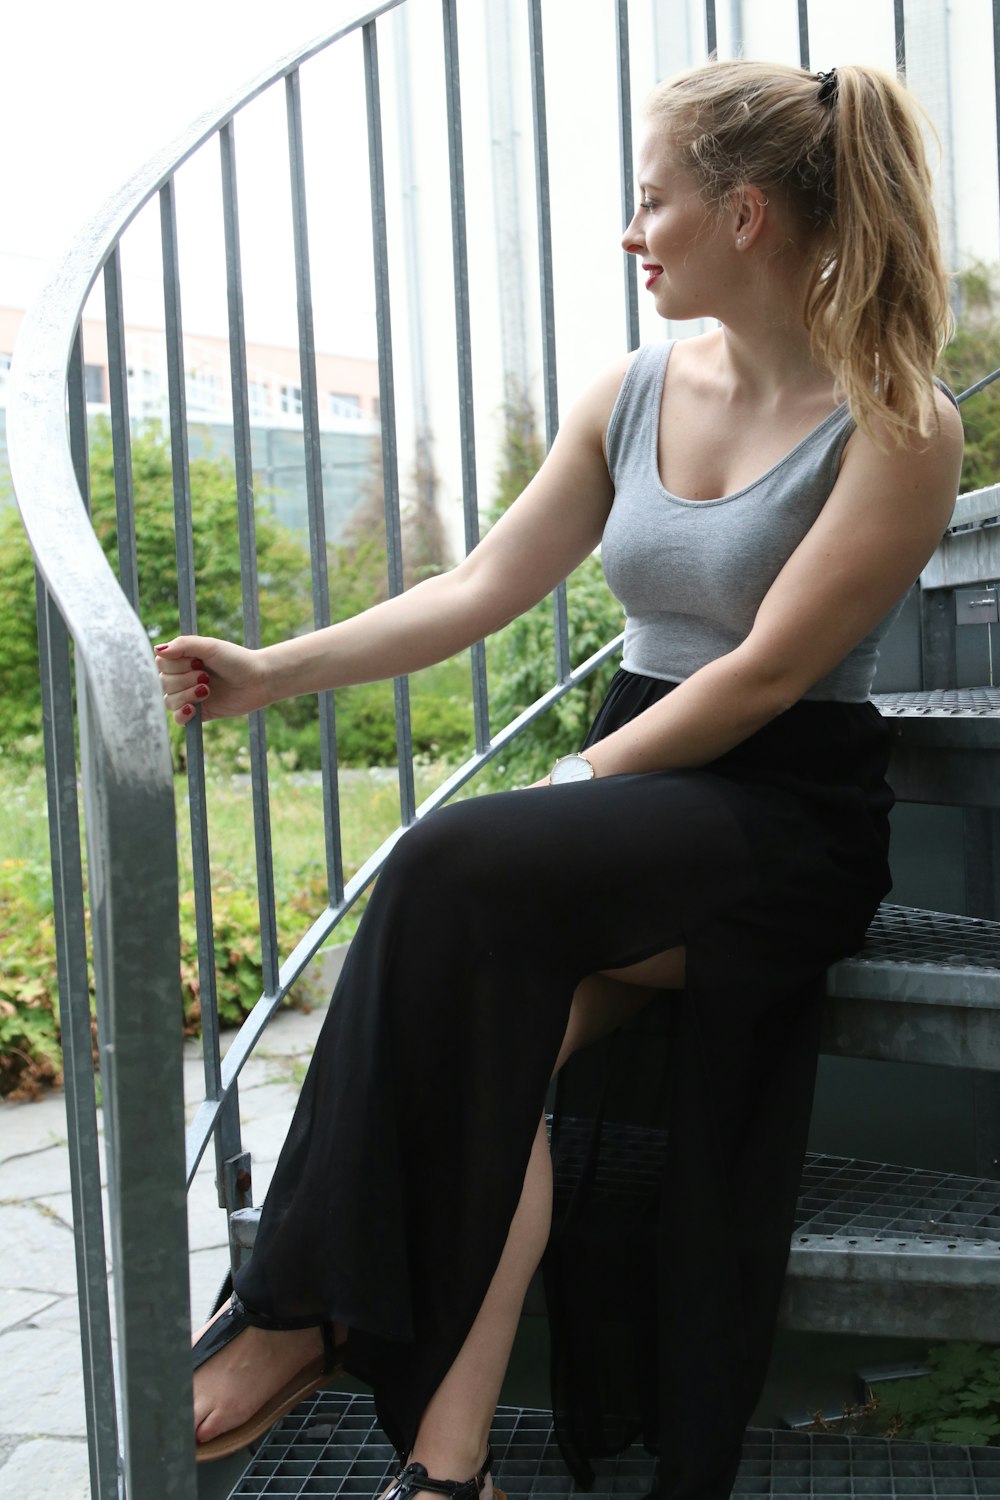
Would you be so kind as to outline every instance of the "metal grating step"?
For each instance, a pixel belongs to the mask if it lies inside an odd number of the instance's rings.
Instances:
[[[873,695],[873,702],[884,717],[912,718],[927,717],[956,719],[994,717],[1000,722],[1000,687],[975,687],[956,689],[907,691]]]
[[[828,974],[822,1050],[831,1054],[896,1061],[940,1064],[991,1071],[1000,1070],[1000,923],[885,903],[878,909],[860,953],[833,966]]]
[[[806,1159],[789,1256],[781,1314],[783,1326],[804,1330],[926,1338],[967,1338],[1000,1343],[1000,1181],[812,1153]],[[595,1167],[594,1194],[613,1210],[657,1194],[665,1136],[656,1130],[606,1122]],[[576,1180],[590,1141],[590,1123],[583,1120],[563,1119],[554,1156],[555,1211],[557,1218]],[[259,1210],[250,1210],[233,1217],[242,1245],[251,1247]],[[533,1314],[545,1312],[540,1286],[533,1284],[525,1307]]]
[[[976,808],[1000,807],[1000,780],[997,757],[1000,746],[1000,688],[967,688],[876,695],[873,701],[894,735],[888,780],[900,800]]]
[[[783,1325],[804,1330],[910,1337],[952,1337],[1000,1342],[1000,1181],[812,1153],[806,1159],[786,1277],[781,1316]],[[657,1193],[664,1137],[659,1131],[606,1123],[595,1168],[594,1193],[612,1205]],[[588,1121],[562,1121],[554,1162],[557,1215],[571,1189],[591,1137]]]
[[[813,1500],[842,1500],[865,1496],[869,1500],[912,1500],[923,1495],[948,1500],[1000,1497],[1000,1449],[752,1429],[747,1434],[732,1499],[809,1497]],[[377,1427],[371,1398],[324,1391],[306,1401],[276,1427],[255,1456],[229,1500],[257,1497],[311,1497],[315,1500],[372,1500],[388,1482],[395,1455]],[[503,1406],[497,1410],[492,1439],[496,1462],[495,1478],[512,1500],[571,1495],[574,1487],[556,1445],[548,1412]],[[615,1459],[599,1461],[591,1500],[647,1494],[654,1481],[654,1459],[636,1445]]]

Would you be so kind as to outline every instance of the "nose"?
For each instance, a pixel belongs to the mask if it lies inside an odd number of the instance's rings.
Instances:
[[[641,254],[644,248],[644,241],[641,231],[638,227],[639,216],[638,211],[626,228],[621,241],[622,247],[627,253]]]

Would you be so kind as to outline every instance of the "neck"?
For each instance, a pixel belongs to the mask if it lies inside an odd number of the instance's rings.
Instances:
[[[720,308],[720,358],[723,373],[732,380],[735,389],[763,401],[792,389],[807,391],[832,390],[833,380],[830,371],[815,361],[802,314],[810,268],[799,256],[788,241],[756,262],[757,273],[747,275],[740,285],[734,285],[726,306]]]

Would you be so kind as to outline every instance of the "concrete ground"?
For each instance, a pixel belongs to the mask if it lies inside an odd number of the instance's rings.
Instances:
[[[56,1091],[37,1103],[0,1104],[0,1492],[24,1500],[90,1500],[66,1121],[64,1096]],[[325,1012],[280,1011],[241,1076],[240,1093],[244,1145],[252,1154],[255,1202],[262,1201],[292,1114],[302,1076]],[[189,1195],[190,1282],[193,1320],[202,1321],[209,1313],[228,1266],[225,1213],[218,1206],[211,1158],[202,1163]],[[227,1495],[243,1465],[237,1460],[205,1467],[201,1491],[206,1500]],[[204,1095],[200,1043],[187,1042],[184,1055],[185,1091],[189,1101]]]

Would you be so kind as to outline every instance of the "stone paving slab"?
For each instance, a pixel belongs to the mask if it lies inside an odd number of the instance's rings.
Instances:
[[[76,1293],[75,1251],[72,1233],[66,1223],[41,1205],[30,1203],[0,1205],[0,1243],[5,1247],[0,1262],[0,1284],[11,1289],[71,1294]]]
[[[66,1145],[67,1127],[65,1101],[62,1092],[58,1090],[33,1103],[10,1103],[0,1100],[0,1162],[56,1144]]]
[[[91,1494],[88,1452],[85,1440],[56,1441],[49,1437],[21,1443],[0,1470],[0,1487],[11,1500],[90,1500]]]
[[[35,1318],[46,1310],[56,1305],[61,1299],[54,1298],[50,1292],[38,1291],[26,1291],[15,1288],[0,1288],[0,1333]]]
[[[0,1406],[5,1434],[12,1436],[86,1436],[79,1338],[64,1329],[27,1327],[5,1333],[0,1340]],[[5,1476],[0,1488],[7,1487]]]
[[[0,1104],[0,1289],[0,1494],[21,1500],[90,1500],[88,1470],[65,1105],[62,1093],[53,1093],[37,1103]],[[263,1199],[288,1128],[303,1073],[325,1014],[283,1010],[273,1019],[258,1050],[241,1075],[240,1094],[245,1146],[252,1153],[255,1203]],[[228,1268],[225,1215],[217,1203],[212,1155],[205,1155],[189,1196],[191,1318],[197,1325],[207,1317]],[[188,1041],[184,1053],[185,1091],[190,1101],[201,1097],[205,1088],[199,1043]]]

